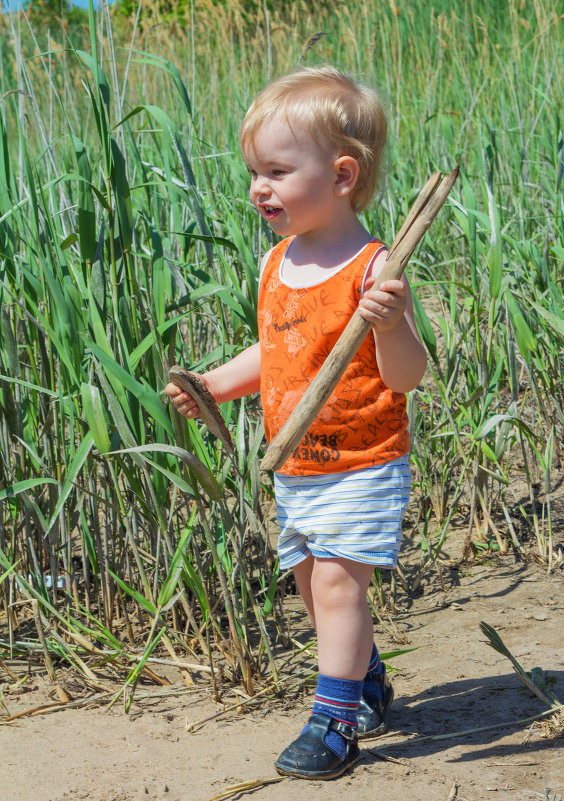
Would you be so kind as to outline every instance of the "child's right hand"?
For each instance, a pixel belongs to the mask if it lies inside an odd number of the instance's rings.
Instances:
[[[187,418],[192,419],[196,418],[199,414],[199,408],[196,402],[189,393],[183,391],[180,387],[173,383],[166,384],[165,391],[175,408],[179,413]]]

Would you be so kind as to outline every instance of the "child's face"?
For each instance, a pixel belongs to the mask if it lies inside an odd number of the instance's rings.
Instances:
[[[331,228],[338,215],[342,213],[342,205],[335,189],[337,181],[336,154],[326,147],[320,145],[308,134],[296,125],[291,127],[284,119],[275,118],[262,126],[258,132],[253,146],[245,155],[251,175],[250,198],[261,216],[268,221],[275,233],[282,236],[318,233]]]

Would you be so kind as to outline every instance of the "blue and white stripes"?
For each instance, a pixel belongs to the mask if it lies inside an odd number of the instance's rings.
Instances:
[[[324,694],[318,689],[314,701],[313,713],[322,713],[330,716],[341,722],[355,724],[360,699],[355,697],[355,700],[347,701]],[[362,682],[355,682],[355,685],[360,685],[360,690],[362,690]]]
[[[349,472],[310,476],[294,476],[275,473],[274,481],[280,530],[278,549],[281,566],[288,569],[311,555],[320,558],[341,557],[382,567],[395,567],[401,542],[401,524],[408,503],[411,480],[408,458],[403,457],[381,465]]]

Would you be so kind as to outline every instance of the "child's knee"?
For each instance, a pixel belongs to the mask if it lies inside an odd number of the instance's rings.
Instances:
[[[342,560],[327,559],[318,561],[312,574],[311,587],[315,605],[328,610],[344,608],[356,605],[366,597],[366,588],[361,585],[346,567],[342,564]]]

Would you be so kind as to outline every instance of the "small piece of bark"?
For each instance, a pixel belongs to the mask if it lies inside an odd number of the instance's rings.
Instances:
[[[199,376],[178,365],[173,365],[169,371],[170,381],[192,396],[198,405],[199,409],[199,416],[212,434],[222,442],[230,454],[235,453],[232,439],[213,396]]]
[[[455,800],[457,796],[458,789],[458,785],[456,781],[453,781],[447,801],[455,801]]]

